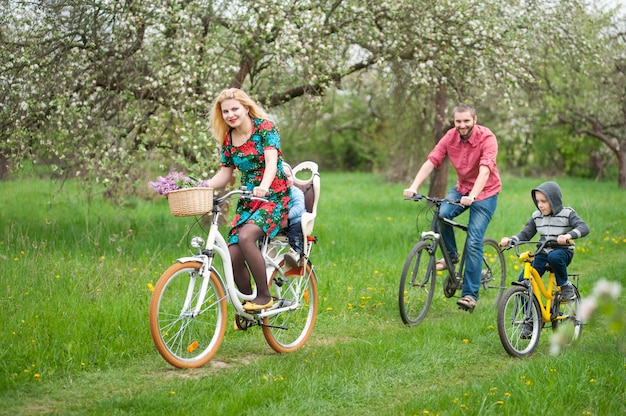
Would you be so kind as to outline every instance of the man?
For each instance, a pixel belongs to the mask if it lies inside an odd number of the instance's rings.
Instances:
[[[495,135],[486,127],[476,124],[477,120],[475,109],[468,105],[460,104],[453,110],[455,128],[449,130],[437,144],[421,167],[410,187],[402,192],[407,199],[413,197],[424,180],[436,169],[440,167],[446,156],[448,156],[457,173],[458,181],[449,191],[445,199],[460,200],[461,206],[444,203],[441,208],[440,214],[442,218],[453,219],[469,208],[470,214],[468,226],[465,276],[461,298],[456,303],[462,310],[473,311],[477,303],[482,269],[483,247],[482,242],[490,221],[496,208],[498,194],[502,187],[496,163],[498,147]],[[440,221],[439,228],[444,243],[454,263],[459,260],[454,231],[451,226]],[[442,258],[437,264],[437,270],[443,270],[446,265]]]

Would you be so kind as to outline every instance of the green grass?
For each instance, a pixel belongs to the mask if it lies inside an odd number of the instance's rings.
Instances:
[[[59,194],[55,183],[27,179],[0,183],[0,397],[0,414],[23,415],[199,414],[208,415],[250,414],[357,415],[519,415],[536,414],[605,415],[626,413],[624,332],[609,332],[605,318],[599,317],[584,327],[580,343],[556,357],[549,354],[549,330],[544,331],[538,350],[526,360],[509,357],[501,346],[495,327],[496,311],[486,296],[471,315],[456,308],[455,300],[438,295],[424,323],[412,329],[401,324],[397,304],[398,282],[405,256],[416,240],[416,204],[402,199],[403,184],[391,184],[372,174],[322,174],[322,192],[315,232],[319,239],[312,256],[319,279],[320,305],[316,326],[308,344],[294,354],[278,355],[267,346],[259,328],[236,332],[229,326],[221,348],[208,366],[192,370],[176,370],[164,362],[152,344],[148,327],[149,287],[176,258],[188,254],[184,236],[193,219],[171,217],[164,199],[130,201],[125,207],[112,207],[95,195],[90,205],[84,192],[68,182]],[[578,251],[569,270],[581,273],[579,288],[584,297],[601,277],[621,282],[626,288],[626,214],[623,210],[626,194],[616,189],[614,183],[561,178],[565,204],[573,206],[590,225],[592,234],[578,242]],[[543,180],[505,178],[498,209],[486,235],[497,239],[518,232],[533,209],[529,191]],[[516,260],[507,252],[510,281],[516,279]]]

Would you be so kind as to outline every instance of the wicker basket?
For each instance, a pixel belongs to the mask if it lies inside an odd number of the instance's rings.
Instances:
[[[211,211],[213,200],[213,188],[187,188],[179,190],[170,191],[167,196],[171,213],[175,216],[178,217],[194,216],[203,215]]]

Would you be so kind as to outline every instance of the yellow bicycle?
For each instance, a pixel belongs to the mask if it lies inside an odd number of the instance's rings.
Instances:
[[[557,241],[545,241],[541,243],[528,241],[513,242],[503,249],[507,250],[514,247],[516,254],[524,265],[523,280],[518,282],[513,282],[513,286],[506,291],[500,300],[498,305],[497,326],[500,339],[506,351],[512,356],[521,357],[530,355],[537,347],[542,329],[546,323],[550,323],[554,332],[561,326],[567,326],[564,331],[566,338],[565,344],[570,345],[578,339],[582,330],[582,321],[579,316],[580,304],[580,294],[575,284],[574,288],[575,298],[570,300],[561,299],[561,289],[556,283],[554,272],[550,270],[549,279],[546,287],[537,271],[532,265],[533,258],[546,247],[558,247]],[[529,251],[520,253],[519,246],[527,244],[538,244],[535,252]],[[579,274],[569,274],[568,276],[577,280]]]

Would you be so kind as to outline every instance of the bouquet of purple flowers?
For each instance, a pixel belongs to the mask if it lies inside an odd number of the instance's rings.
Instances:
[[[155,182],[151,181],[149,182],[149,186],[158,193],[163,196],[167,196],[169,192],[181,189],[192,188],[196,187],[207,188],[209,187],[207,181],[196,179],[179,172],[170,172],[166,177],[159,176]]]

